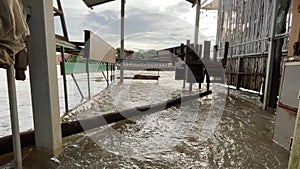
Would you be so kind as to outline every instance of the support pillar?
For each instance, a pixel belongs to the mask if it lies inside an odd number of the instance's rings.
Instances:
[[[210,57],[211,42],[209,41],[204,41],[204,52],[203,59],[209,61]]]
[[[200,16],[200,8],[201,0],[196,0],[196,13],[195,28],[194,43],[195,51],[198,52],[198,46],[197,46],[198,44],[199,32]]]
[[[265,84],[264,95],[263,106],[266,110],[269,105],[270,95],[272,90],[271,87],[272,80],[272,75],[274,68],[273,66],[275,53],[275,42],[276,26],[276,18],[278,11],[278,1],[280,0],[276,0],[274,1],[273,10],[273,14],[271,24],[271,37],[269,49],[268,56],[266,74]]]
[[[9,65],[8,67],[7,65],[7,77],[9,97],[10,110],[11,126],[12,133],[13,139],[13,151],[15,166],[16,169],[22,169],[22,161],[21,146],[20,139],[19,124],[18,111],[17,104],[16,89],[14,75],[14,69],[13,65]]]
[[[53,8],[53,0],[24,0],[24,4],[31,9],[31,15],[29,19],[29,24],[31,36],[28,39],[29,67],[30,65],[30,79],[32,100],[35,135],[35,141],[37,149],[44,151],[52,155],[57,156],[60,154],[62,147],[62,142],[60,122],[59,97],[58,96],[57,67],[56,61],[54,27]]]
[[[269,50],[268,55],[266,75],[265,84],[263,106],[265,110],[268,107],[276,108],[277,104],[277,97],[279,92],[280,72],[281,61],[282,53],[283,39],[275,39],[275,35],[278,34],[285,33],[286,31],[286,22],[287,16],[289,9],[291,0],[275,0],[273,6],[273,14],[271,24],[272,24],[271,29],[271,34]]]
[[[124,66],[123,62],[124,56],[124,38],[125,34],[124,36],[125,22],[125,0],[121,0],[121,40],[120,49],[121,47],[120,52],[120,57],[122,61],[121,60],[120,69],[120,82],[122,83],[124,80]]]

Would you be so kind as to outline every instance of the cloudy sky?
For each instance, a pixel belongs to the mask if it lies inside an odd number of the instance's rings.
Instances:
[[[185,43],[188,38],[193,42],[195,17],[196,13],[196,7],[192,8],[190,3],[184,0],[126,0],[125,39],[125,48],[133,50],[145,49],[161,49],[179,45],[181,43]],[[83,41],[84,35],[84,30],[90,30],[115,47],[119,47],[120,31],[120,0],[118,0],[94,7],[93,10],[86,7],[82,0],[63,0],[62,3],[66,19],[69,36],[71,41]],[[217,16],[217,11],[209,11],[201,10],[200,27],[200,33],[199,42],[202,43],[204,39],[214,41],[216,36]],[[61,28],[59,18],[55,17],[55,23],[56,33],[61,34]]]

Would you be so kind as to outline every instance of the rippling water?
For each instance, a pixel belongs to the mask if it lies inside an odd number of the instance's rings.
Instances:
[[[175,106],[166,110],[124,121],[66,138],[63,153],[58,157],[59,163],[48,160],[50,168],[174,168],[286,168],[288,161],[288,152],[272,142],[274,123],[274,112],[262,110],[258,96],[240,91],[229,90],[222,86],[214,85],[212,95]],[[143,81],[125,82],[122,86],[117,84],[96,97],[93,104],[99,103],[99,106],[93,106],[77,114],[73,118],[83,118],[103,113],[157,102],[188,93],[180,90],[182,84],[171,79],[169,74],[164,74],[160,82],[152,81]],[[31,166],[35,163],[26,161]]]
[[[198,99],[191,102],[156,113],[121,122],[83,134],[74,138],[69,138],[73,141],[67,143],[63,153],[59,158],[61,163],[57,168],[174,168],[286,168],[288,160],[288,152],[283,149],[272,142],[274,122],[274,117],[273,112],[266,111],[262,109],[257,96],[247,93],[230,90],[228,94],[226,88],[217,85],[213,87],[213,95],[202,99]],[[159,87],[153,87],[161,84],[137,82],[134,84],[130,84],[131,90],[130,104],[125,104],[129,107],[136,106],[142,104],[138,98],[152,98],[146,96],[149,88],[162,89]],[[168,97],[184,92],[167,88],[163,88],[164,96]],[[117,105],[122,108],[127,107],[123,105]],[[129,87],[124,84],[124,88]]]
[[[20,129],[21,132],[33,129],[33,118],[31,98],[30,81],[29,71],[26,71],[26,75],[27,79],[24,81],[16,81],[17,100],[19,117]],[[8,96],[7,81],[6,76],[6,72],[4,69],[0,69],[0,94],[1,92],[0,99],[0,137],[5,137],[3,136],[11,135],[11,129],[10,114]],[[71,76],[67,76],[68,96],[68,101],[70,109],[82,102],[81,97]],[[102,90],[106,87],[106,83],[104,80],[100,81],[98,80],[103,76],[99,73],[91,73],[91,84],[92,86],[91,91],[92,95],[98,94]],[[63,78],[60,73],[60,68],[58,65],[57,70],[58,74],[57,76],[58,82],[59,98],[60,114],[63,115],[65,111],[63,83]],[[89,96],[88,95],[87,83],[86,74],[78,74],[73,76],[75,76],[80,87],[85,97]]]

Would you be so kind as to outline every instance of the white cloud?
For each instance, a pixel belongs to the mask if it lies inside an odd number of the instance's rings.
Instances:
[[[126,14],[125,33],[126,37],[125,44],[126,48],[135,50],[142,49],[160,49],[185,43],[188,38],[193,42],[195,15],[195,8],[191,8],[191,4],[183,0],[149,0],[145,1],[137,0],[127,0],[126,5]],[[105,40],[114,46],[118,46],[120,37],[120,0],[115,1],[94,7],[94,10],[88,9],[81,0],[76,0],[76,4],[73,0],[62,0],[70,39],[83,41],[84,30],[87,29],[92,31]],[[212,12],[205,12],[201,14],[200,25],[200,42],[207,39],[214,39],[216,28],[216,13]],[[61,32],[57,20],[56,23],[56,27],[57,33]]]

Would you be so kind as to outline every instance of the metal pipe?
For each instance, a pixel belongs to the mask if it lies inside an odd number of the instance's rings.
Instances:
[[[113,82],[113,64],[110,65],[111,72],[110,70],[111,76],[110,77],[111,85]]]
[[[89,63],[89,55],[86,60],[86,66],[87,76],[88,90],[88,99],[90,100],[91,99],[91,95],[90,82],[90,78]]]
[[[268,37],[264,38],[251,41],[245,42],[244,43],[231,45],[230,47],[237,47],[253,43],[260,42],[258,41],[270,40],[271,38],[272,37]],[[274,39],[288,38],[290,34],[290,32],[285,32],[287,33],[277,34],[275,35]],[[226,48],[219,48],[221,49],[217,49],[219,50],[223,50]]]
[[[14,67],[13,65],[9,65],[8,67],[7,65],[7,81],[8,87],[9,101],[10,109],[11,123],[11,127],[13,138],[13,147],[15,166],[18,169],[22,169],[22,162],[21,145],[20,140],[19,123],[17,106],[16,89],[14,75]]]
[[[123,63],[124,57],[124,38],[125,34],[124,36],[125,20],[125,0],[121,0],[121,39],[120,46],[121,44],[120,55],[121,60],[120,69],[120,82],[123,82],[124,80],[124,67]]]
[[[278,10],[278,6],[279,0],[275,0],[273,5],[273,14],[271,24],[272,22],[271,31],[271,39],[269,49],[267,64],[266,76],[265,81],[264,97],[263,104],[263,108],[265,109],[268,107],[270,98],[271,87],[272,77],[271,73],[273,72],[274,66],[273,66],[275,54],[275,40],[274,40],[276,33],[276,23]]]
[[[65,105],[65,110],[67,113],[69,109],[68,108],[68,100],[67,85],[66,73],[65,66],[65,59],[64,55],[65,53],[65,49],[62,45],[61,50],[61,54],[63,66],[63,81],[64,89]]]
[[[236,47],[245,45],[257,42],[265,40],[267,40],[267,38],[263,38],[265,39],[259,39],[251,41],[246,42],[239,44],[232,45],[229,47]],[[223,47],[223,49],[224,49],[224,48]]]
[[[74,75],[72,73],[71,76],[72,77],[75,84],[82,98],[83,100],[84,98],[84,96],[80,88]]]
[[[265,54],[267,58],[268,56],[267,57],[268,53],[269,52],[263,52],[261,53],[246,53],[237,55],[233,55],[233,58],[238,57],[252,57],[250,56],[257,57],[259,55],[264,56]],[[286,53],[289,51],[285,50],[282,50],[282,53]]]
[[[292,0],[290,4],[288,16],[288,21],[287,28],[287,32],[290,32],[291,26],[291,20],[292,8],[293,4],[292,6],[293,2],[293,0]]]
[[[109,69],[108,65],[109,67],[108,63],[106,63],[106,67],[107,77],[106,81],[107,83],[107,88],[109,85]]]
[[[290,32],[285,32],[287,33],[277,34],[275,35],[274,39],[277,39],[288,38],[290,34]],[[270,39],[269,36],[268,39]]]

